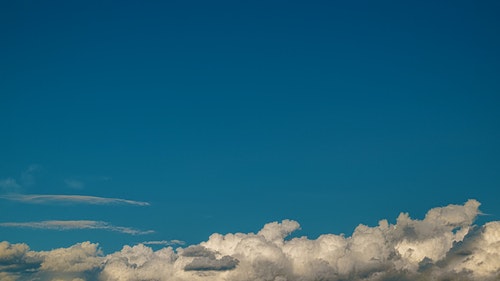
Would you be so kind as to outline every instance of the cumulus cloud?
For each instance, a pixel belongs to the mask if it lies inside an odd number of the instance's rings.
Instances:
[[[123,281],[155,280],[162,281],[220,280],[241,281],[306,281],[327,280],[331,281],[448,280],[500,280],[500,222],[496,221],[477,226],[473,225],[475,217],[480,214],[478,201],[470,200],[463,204],[431,209],[423,220],[413,219],[406,213],[400,214],[394,225],[382,219],[377,226],[359,225],[350,237],[332,234],[324,234],[315,239],[304,237],[287,239],[292,232],[301,227],[297,222],[290,220],[269,223],[256,233],[212,234],[206,242],[184,248],[165,247],[156,251],[144,245],[126,246],[120,251],[104,256],[95,243],[86,242],[69,247],[45,252],[33,252],[24,244],[10,244],[4,241],[0,246],[0,264],[28,263],[27,259],[31,258],[31,264],[37,267],[29,271],[9,270],[6,278],[25,277],[55,276],[45,280],[57,279],[64,274],[65,278],[80,278],[84,280]]]
[[[61,248],[48,251],[37,252],[36,255],[40,257],[43,262],[41,263],[40,270],[44,271],[63,272],[83,272],[90,271],[100,266],[102,261],[102,251],[98,248],[98,244],[87,242],[79,243],[68,248]]]
[[[0,198],[8,200],[21,202],[26,203],[40,204],[49,203],[72,203],[91,204],[98,205],[119,204],[141,206],[147,206],[151,205],[147,202],[138,201],[122,199],[118,198],[112,198],[91,196],[79,195],[51,195],[29,194],[9,194],[0,196]]]
[[[18,280],[92,280],[91,276],[96,276],[104,259],[102,253],[97,244],[87,242],[79,243],[70,247],[66,248],[55,249],[50,251],[31,251],[25,243],[13,244],[4,241],[0,243],[0,280]]]
[[[0,227],[8,227],[27,228],[42,229],[61,230],[84,229],[99,229],[119,232],[129,234],[136,235],[149,234],[155,232],[151,230],[144,231],[128,227],[115,226],[103,221],[81,220],[51,220],[49,221],[27,222],[8,222],[0,223]]]
[[[221,271],[230,270],[234,269],[237,265],[239,261],[231,256],[224,256],[220,259],[209,257],[202,257],[196,258],[184,267],[184,271]]]
[[[39,267],[41,263],[41,260],[29,254],[29,246],[23,243],[15,244],[11,244],[6,241],[2,241],[4,242],[0,242],[0,272],[5,273],[4,276],[0,275],[0,280],[4,280],[15,279],[19,272]]]
[[[176,273],[182,270],[179,266],[175,266],[177,256],[171,247],[164,248],[155,252],[149,247],[140,244],[132,247],[125,245],[121,251],[108,255],[104,261],[103,268],[99,275],[99,280],[114,281],[156,280],[171,280]]]
[[[2,241],[4,242],[0,242],[0,264],[10,260],[19,259],[26,253],[29,248],[28,245],[23,243],[19,244],[15,244],[13,245],[7,242],[8,241]]]

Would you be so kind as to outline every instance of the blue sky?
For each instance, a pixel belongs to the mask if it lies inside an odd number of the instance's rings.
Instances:
[[[495,1],[381,1],[234,1],[66,2],[3,1],[0,6],[0,146],[0,223],[78,220],[107,223],[108,228],[63,230],[0,226],[0,241],[25,242],[37,250],[65,247],[86,240],[100,243],[105,251],[115,251],[123,245],[149,241],[180,239],[190,244],[205,240],[211,233],[256,232],[267,222],[285,219],[299,220],[302,228],[297,234],[315,237],[322,233],[351,233],[358,224],[376,225],[380,219],[394,220],[402,210],[420,219],[430,207],[465,203],[470,197],[482,202],[483,220],[500,219],[500,83],[500,36],[499,4]],[[73,200],[13,200],[11,195],[78,195],[146,202],[147,206],[112,201],[98,204]],[[126,227],[146,233],[132,235],[112,227]]]

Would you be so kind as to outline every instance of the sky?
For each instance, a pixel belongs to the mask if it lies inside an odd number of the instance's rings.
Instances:
[[[379,230],[379,221],[385,219],[394,227],[401,212],[408,213],[413,220],[422,222],[429,211],[439,207],[474,209],[474,221],[464,220],[459,225],[468,231],[478,224],[486,237],[487,222],[500,221],[500,52],[500,4],[495,1],[187,1],[0,1],[0,241],[20,246],[0,246],[0,250],[19,248],[25,254],[86,247],[90,252],[108,261],[127,245],[162,251],[173,246],[172,260],[208,258],[211,265],[222,262],[211,259],[214,251],[228,256],[219,267],[237,270],[246,264],[244,258],[208,240],[215,233],[256,233],[274,222],[285,228],[282,242],[305,236],[313,241],[324,234],[352,236],[360,223]],[[441,231],[452,241],[463,241],[452,228]],[[191,244],[206,247],[183,254]],[[88,269],[84,274],[71,277],[92,280]],[[110,272],[100,274],[100,280],[112,280]],[[472,207],[465,202],[480,202],[480,211]],[[198,260],[184,269],[200,268]],[[38,280],[51,280],[43,272]],[[433,260],[444,257],[435,253]]]

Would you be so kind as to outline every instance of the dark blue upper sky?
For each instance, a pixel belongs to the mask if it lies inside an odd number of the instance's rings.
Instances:
[[[0,222],[27,222],[49,220],[95,220],[157,232],[137,237],[103,230],[69,230],[64,232],[19,228],[0,228],[0,240],[29,243],[38,250],[89,240],[103,243],[105,251],[145,240],[181,239],[195,244],[214,232],[256,231],[266,222],[288,218],[300,221],[303,230],[297,234],[315,237],[322,233],[350,233],[358,223],[373,225],[383,218],[394,220],[401,210],[420,218],[429,207],[464,202],[470,197],[481,201],[488,220],[500,218],[500,17],[500,3],[495,1],[116,1],[3,1],[0,5],[0,186],[2,194],[73,194],[147,201],[151,206],[102,206],[75,204],[28,204],[6,200],[0,201]]]

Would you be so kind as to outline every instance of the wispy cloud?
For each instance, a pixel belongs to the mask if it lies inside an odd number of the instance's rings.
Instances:
[[[67,179],[63,181],[66,185],[67,186],[72,189],[80,189],[84,188],[85,184],[81,181],[72,179]]]
[[[177,240],[161,240],[159,241],[145,241],[140,243],[140,244],[149,245],[162,245],[166,246],[177,245],[185,245],[185,241]]]
[[[20,180],[23,186],[30,186],[35,184],[35,175],[40,169],[41,171],[41,166],[37,164],[31,164],[21,175]]]
[[[20,177],[16,178],[10,177],[4,179],[0,179],[0,190],[3,193],[18,193],[22,192],[23,188],[31,186],[35,184],[35,173],[41,169],[40,165],[33,164],[29,166],[26,170],[21,173]]]
[[[1,179],[0,182],[0,188],[6,191],[10,191],[17,190],[21,187],[15,179],[11,178],[7,178],[5,179]]]
[[[0,227],[27,228],[37,229],[60,230],[90,229],[97,229],[106,230],[124,233],[134,235],[141,235],[155,233],[151,230],[144,231],[133,228],[128,227],[116,226],[103,221],[83,220],[50,220],[48,221],[26,222],[8,222],[0,223]]]
[[[120,204],[140,206],[147,206],[151,205],[148,202],[138,201],[116,198],[99,197],[95,196],[75,195],[50,195],[28,194],[10,194],[8,195],[1,195],[0,198],[3,199],[20,202],[37,204],[50,203],[71,203],[92,204],[97,205]]]

